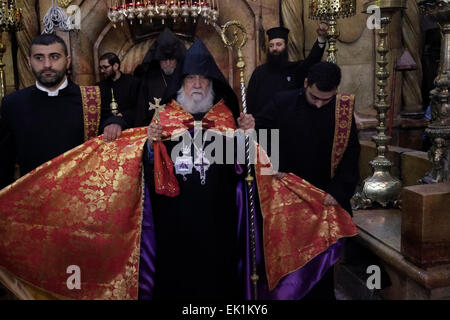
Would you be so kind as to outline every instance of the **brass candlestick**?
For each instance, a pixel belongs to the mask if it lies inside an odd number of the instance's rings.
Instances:
[[[6,51],[6,48],[2,41],[3,32],[14,32],[19,31],[22,27],[22,10],[17,8],[15,0],[0,0],[0,101],[6,94],[6,83],[5,70],[4,72],[5,65],[3,62],[3,56]]]
[[[310,0],[310,19],[322,20],[328,22],[329,28],[327,34],[327,39],[329,44],[327,52],[328,52],[327,60],[328,62],[337,63],[337,50],[336,43],[340,33],[337,27],[337,19],[349,17],[355,15],[356,11],[356,0]]]
[[[439,73],[435,80],[436,88],[430,91],[431,104],[432,122],[425,131],[432,141],[433,145],[428,153],[432,164],[432,168],[420,182],[427,183],[433,183],[446,182],[450,180],[449,168],[450,154],[450,62],[450,0],[444,0],[438,1],[432,0],[422,1],[418,2],[420,8],[423,13],[438,23],[442,31],[441,50]]]
[[[364,4],[364,12],[367,12],[368,6],[375,5],[379,7],[381,11],[380,29],[378,30],[379,42],[377,49],[378,55],[377,61],[378,67],[375,75],[377,80],[377,98],[374,107],[377,112],[377,118],[379,122],[377,128],[377,135],[371,138],[376,143],[377,151],[377,156],[370,163],[373,169],[373,175],[364,180],[362,194],[356,194],[353,200],[355,209],[370,207],[377,203],[384,207],[392,205],[397,205],[401,190],[401,182],[390,174],[390,170],[392,166],[391,161],[385,156],[388,151],[387,143],[392,139],[387,134],[387,128],[386,124],[390,107],[387,99],[388,95],[386,88],[390,73],[387,69],[388,61],[386,57],[389,51],[386,39],[388,34],[387,30],[393,14],[398,10],[406,8],[406,0],[376,0]]]

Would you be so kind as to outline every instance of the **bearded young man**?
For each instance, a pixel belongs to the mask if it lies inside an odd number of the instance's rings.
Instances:
[[[248,112],[255,115],[259,113],[267,102],[279,91],[301,88],[309,68],[316,63],[321,61],[325,49],[326,39],[326,33],[329,26],[325,23],[321,22],[318,27],[317,31],[318,39],[314,44],[308,56],[305,60],[290,62],[288,58],[288,39],[289,29],[282,27],[277,27],[267,30],[269,45],[267,59],[266,63],[257,67],[254,71],[249,81],[247,94]]]
[[[360,151],[360,146],[353,114],[354,110],[354,95],[336,94],[341,80],[341,68],[333,63],[321,62],[310,68],[302,89],[281,92],[275,95],[256,118],[257,128],[278,129],[280,133],[279,150],[279,178],[283,177],[288,173],[298,176],[325,192],[324,202],[326,206],[340,205],[348,214],[352,215],[350,200],[354,193],[359,180],[359,171],[358,167]],[[330,267],[323,277],[305,298],[334,300],[334,286],[333,267]]]
[[[240,114],[237,97],[218,68],[212,56],[202,42],[198,40],[191,47],[176,74],[163,108],[159,108],[150,126],[126,130],[118,140],[108,144],[100,136],[41,166],[12,185],[0,191],[0,282],[22,299],[159,299],[188,301],[254,299],[250,274],[252,262],[249,238],[250,223],[244,171],[236,157],[228,157],[228,143],[231,139],[236,147],[243,136],[234,133],[237,127],[245,131],[256,126],[252,115]],[[258,192],[255,196],[256,269],[259,276],[258,299],[299,299],[309,292],[337,260],[342,246],[342,239],[356,234],[356,228],[348,214],[341,207],[324,205],[326,194],[291,173],[279,179],[263,160],[254,166]],[[227,155],[225,163],[218,161],[220,152]],[[213,143],[215,148],[208,152]]]
[[[28,63],[36,78],[36,84],[8,95],[2,100],[0,127],[0,189],[13,182],[15,162],[19,164],[20,175],[22,176],[49,160],[81,144],[86,140],[97,135],[99,117],[99,113],[88,114],[86,102],[88,98],[85,91],[86,87],[81,88],[67,78],[66,71],[70,66],[71,58],[68,54],[66,45],[62,39],[57,36],[44,34],[34,38],[30,46]],[[100,100],[99,92],[94,90],[89,95]],[[84,117],[92,122],[92,127],[84,121]]]
[[[110,52],[102,55],[99,59],[99,72],[103,80],[96,84],[100,87],[102,100],[102,116],[100,130],[104,135],[104,139],[109,142],[119,138],[123,130],[133,127],[136,115],[137,98],[139,87],[139,80],[133,76],[120,72],[121,62],[119,58],[116,54]],[[111,108],[112,94],[118,106],[117,112],[113,114]]]

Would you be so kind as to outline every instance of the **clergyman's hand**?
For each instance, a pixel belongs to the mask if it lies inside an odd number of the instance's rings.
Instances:
[[[327,194],[324,200],[324,205],[329,206],[339,205],[338,204],[338,203],[334,197],[329,194]]]
[[[160,141],[162,136],[162,127],[160,124],[156,124],[152,122],[149,126],[148,128],[147,135],[148,138],[151,143],[158,141]]]
[[[240,129],[244,130],[244,132],[248,130],[255,129],[255,121],[254,117],[250,114],[247,114],[241,113],[239,118],[237,120],[238,124]]]
[[[104,128],[104,141],[108,142],[112,142],[114,141],[121,136],[122,130],[121,126],[117,124],[110,124]]]

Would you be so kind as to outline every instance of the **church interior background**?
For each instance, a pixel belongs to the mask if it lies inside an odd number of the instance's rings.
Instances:
[[[355,117],[359,131],[362,150],[360,158],[361,188],[354,198],[354,219],[360,232],[352,244],[357,253],[357,259],[343,259],[336,270],[336,291],[339,299],[450,299],[450,188],[448,171],[450,128],[449,88],[450,56],[450,0],[380,0],[371,1],[356,0],[354,14],[345,18],[337,17],[337,63],[342,68],[343,78],[339,91],[356,95]],[[242,50],[245,66],[244,80],[247,84],[254,68],[265,62],[267,46],[265,31],[281,24],[289,29],[289,56],[291,60],[300,60],[307,56],[316,39],[317,19],[311,19],[311,3],[345,3],[353,1],[266,0],[217,0],[219,13],[216,24],[199,17],[195,23],[184,23],[181,17],[174,22],[170,15],[163,20],[155,18],[151,24],[147,16],[141,25],[138,18],[113,23],[108,15],[111,6],[120,1],[102,0],[21,0],[11,1],[1,0],[2,4],[15,3],[22,13],[22,26],[19,31],[8,27],[3,12],[6,6],[0,7],[0,27],[2,31],[2,45],[0,49],[4,65],[0,64],[3,95],[34,84],[35,79],[27,64],[28,47],[33,37],[43,32],[45,16],[53,6],[59,6],[69,15],[70,31],[55,30],[67,42],[72,58],[71,79],[79,85],[92,85],[99,80],[98,57],[109,51],[117,53],[122,62],[122,72],[132,73],[165,25],[169,27],[189,46],[195,37],[202,39],[236,92],[240,96],[240,70],[236,67],[237,51],[225,46],[220,36],[220,27],[231,20],[241,22],[247,35],[247,41]],[[365,188],[372,183],[368,180],[377,170],[381,170],[378,188],[372,196],[364,196]],[[387,142],[389,146],[386,156],[392,165],[390,169],[380,169],[373,165],[373,159],[384,157],[382,149]],[[370,26],[369,19],[374,16],[367,11],[369,5],[377,5],[382,19],[381,28]],[[381,267],[381,284],[369,286],[371,272],[369,266]],[[399,181],[396,191],[388,190],[391,184]],[[378,107],[383,101],[388,105],[387,111]],[[387,70],[389,78],[382,78]],[[137,1],[125,1],[136,5]]]

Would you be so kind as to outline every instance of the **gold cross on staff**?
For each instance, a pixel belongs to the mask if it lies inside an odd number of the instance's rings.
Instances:
[[[161,99],[162,98],[154,98],[155,104],[151,104],[153,103],[149,102],[150,107],[149,108],[150,112],[151,110],[155,110],[155,116],[154,114],[155,123],[158,124],[159,124],[160,120],[160,116],[159,113],[160,111],[164,112],[165,110],[165,106],[167,105],[160,105]]]

